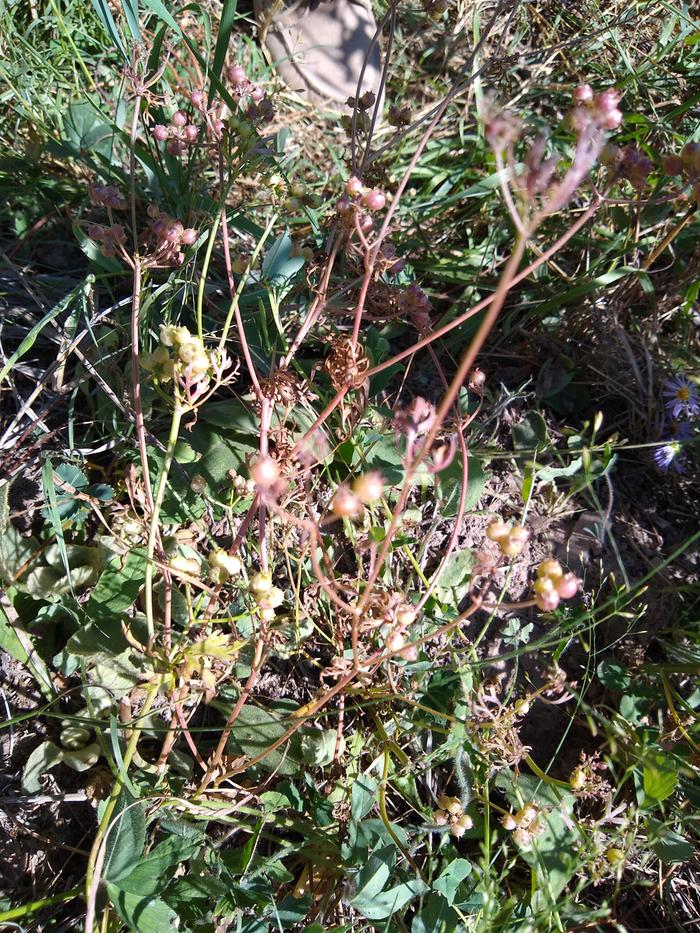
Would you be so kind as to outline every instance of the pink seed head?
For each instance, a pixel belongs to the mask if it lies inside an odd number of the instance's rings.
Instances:
[[[612,130],[616,129],[621,125],[623,118],[622,112],[618,108],[614,108],[604,114],[601,121],[603,127],[608,130]]]
[[[240,65],[233,65],[228,68],[227,73],[229,80],[233,83],[241,83],[246,80],[247,77],[246,72],[244,67]]]
[[[386,205],[386,197],[384,193],[377,189],[370,191],[364,195],[363,202],[368,209],[373,212],[381,210]]]
[[[250,476],[256,486],[262,489],[269,489],[279,480],[280,476],[279,468],[275,460],[268,456],[261,456],[251,464],[250,471]]]
[[[578,591],[580,584],[579,580],[574,573],[565,573],[559,580],[554,583],[556,591],[559,597],[563,599],[569,599],[575,596]]]
[[[193,124],[188,124],[184,129],[184,133],[186,140],[190,143],[194,143],[198,141],[199,135],[199,128]]]
[[[169,131],[166,125],[158,124],[154,126],[152,133],[155,139],[160,142],[164,142],[169,137]]]
[[[583,104],[588,103],[592,100],[594,95],[592,87],[588,84],[581,84],[575,88],[572,96],[575,104]]]
[[[190,94],[190,100],[193,106],[200,110],[204,108],[206,99],[206,96],[203,90],[199,89],[195,89]]]
[[[196,241],[198,233],[197,229],[191,228],[186,228],[183,232],[181,238],[181,242],[186,245],[192,245]]]
[[[179,127],[184,127],[187,123],[187,115],[183,111],[179,110],[172,115],[171,121],[172,125]]]
[[[180,222],[175,221],[167,225],[164,235],[164,239],[173,244],[179,243],[184,232],[184,227]]]
[[[362,182],[355,176],[351,176],[346,183],[345,189],[347,194],[352,198],[359,196],[363,190]]]

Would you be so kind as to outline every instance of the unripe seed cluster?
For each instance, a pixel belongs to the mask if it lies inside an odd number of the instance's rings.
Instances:
[[[542,611],[550,612],[556,609],[561,599],[569,599],[576,595],[581,583],[574,573],[564,572],[560,563],[554,559],[548,558],[541,562],[537,570],[537,578],[533,584],[533,588],[536,604]]]
[[[168,381],[177,375],[189,383],[198,383],[209,379],[212,367],[212,360],[200,338],[191,334],[188,328],[174,325],[162,325],[160,331],[160,345],[150,354],[143,357],[141,361],[143,368],[152,373],[160,381]]]
[[[507,831],[512,832],[514,840],[522,847],[527,848],[531,845],[534,836],[544,831],[546,825],[536,804],[529,802],[516,812],[504,814],[500,820],[501,824]]]
[[[284,601],[284,594],[282,590],[272,584],[272,578],[270,573],[261,571],[250,578],[249,583],[249,591],[257,606],[260,618],[267,623],[275,619],[275,611]]]
[[[511,558],[518,556],[522,551],[530,537],[530,532],[522,525],[512,525],[497,519],[489,524],[486,531],[486,536],[497,544],[502,554]]]
[[[433,817],[436,824],[442,827],[448,827],[450,833],[457,838],[462,837],[467,831],[473,827],[473,820],[464,810],[461,802],[459,798],[441,795],[437,801],[439,809],[434,812]]]

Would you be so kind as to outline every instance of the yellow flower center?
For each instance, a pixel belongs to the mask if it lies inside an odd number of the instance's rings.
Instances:
[[[684,386],[678,388],[676,396],[678,400],[684,402],[689,400],[690,396],[690,392],[688,388]]]

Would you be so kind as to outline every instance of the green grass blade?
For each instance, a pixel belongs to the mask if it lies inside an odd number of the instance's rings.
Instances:
[[[117,48],[128,63],[129,58],[126,49],[116,25],[111,11],[106,0],[92,0],[93,6],[100,21]]]
[[[209,103],[211,103],[216,89],[214,83],[221,75],[232,30],[236,20],[237,0],[224,0],[215,49],[212,67],[210,73],[211,81],[208,96]]]
[[[139,15],[138,0],[121,0],[121,3],[130,33],[134,42],[140,42],[141,38],[139,20]]]

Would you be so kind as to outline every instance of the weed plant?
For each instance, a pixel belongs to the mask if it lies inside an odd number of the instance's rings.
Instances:
[[[3,470],[0,492],[0,645],[4,651],[7,771],[2,792],[2,822],[13,830],[0,913],[6,928],[162,931],[374,930],[491,931],[687,929],[700,915],[696,890],[700,648],[697,563],[697,204],[700,197],[700,129],[693,123],[698,33],[686,4],[460,3],[389,4],[380,11],[385,111],[372,94],[350,99],[342,113],[312,111],[278,83],[255,41],[252,18],[232,3],[37,2],[3,8],[3,261],[8,303],[2,333]]]

